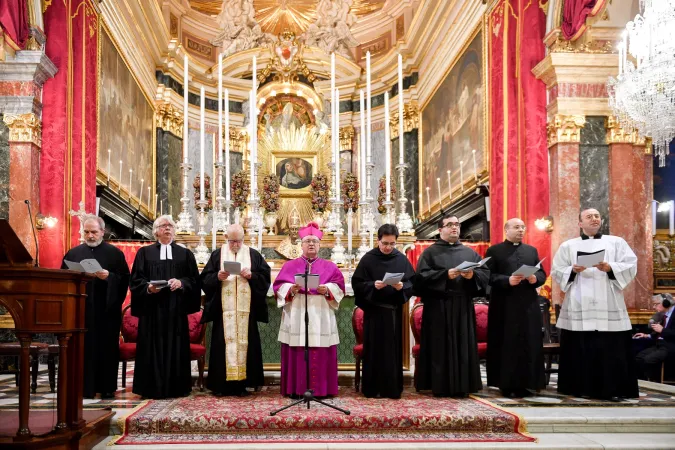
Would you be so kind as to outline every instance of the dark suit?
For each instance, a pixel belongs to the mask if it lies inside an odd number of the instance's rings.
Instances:
[[[661,324],[665,326],[661,334],[652,333],[651,338],[654,342],[654,345],[638,353],[636,357],[636,362],[638,366],[638,374],[640,379],[655,381],[660,381],[660,372],[661,364],[667,360],[675,358],[675,309],[670,309],[671,316],[669,321],[665,325],[667,317],[664,313],[663,320]]]

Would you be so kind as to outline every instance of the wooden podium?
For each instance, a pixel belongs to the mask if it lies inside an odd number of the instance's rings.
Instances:
[[[15,334],[21,345],[19,389],[19,426],[14,438],[0,438],[0,448],[77,448],[80,440],[90,430],[86,430],[87,423],[83,418],[83,370],[86,285],[93,275],[66,270],[34,268],[31,256],[6,220],[0,220],[0,303],[7,308],[15,323]],[[59,343],[59,353],[56,425],[50,434],[34,437],[29,427],[30,391],[29,347],[34,333],[52,333],[56,335]],[[108,426],[113,413],[109,410],[102,410],[103,414],[95,419],[99,427]]]

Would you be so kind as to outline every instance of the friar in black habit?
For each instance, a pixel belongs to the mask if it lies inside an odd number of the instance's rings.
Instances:
[[[415,272],[407,257],[395,248],[399,232],[394,224],[384,224],[378,230],[378,247],[365,254],[356,268],[352,278],[356,305],[364,310],[363,361],[362,393],[367,397],[377,397],[400,398],[403,390],[402,343],[402,322],[403,306],[411,296]],[[394,274],[403,273],[402,279],[394,285],[385,284],[383,280],[387,272]]]
[[[157,239],[157,243],[141,248],[137,253],[131,275],[131,314],[139,319],[137,348],[134,371],[133,392],[147,398],[167,398],[187,396],[192,388],[188,315],[200,310],[201,291],[198,268],[192,251],[174,242],[175,224],[170,215],[163,215],[156,219],[153,225],[153,233]],[[150,283],[151,281],[167,281],[166,287]]]
[[[229,225],[227,232],[227,243],[220,249],[214,251],[200,276],[203,289],[207,297],[201,323],[213,322],[207,383],[207,387],[217,395],[232,395],[243,396],[248,394],[247,387],[255,388],[264,385],[264,376],[261,341],[257,322],[268,323],[268,312],[266,298],[271,282],[271,269],[258,251],[243,244],[244,230],[239,224]],[[241,269],[239,273],[230,273],[223,266],[224,262],[239,262]]]
[[[67,269],[66,261],[78,263],[87,259],[95,259],[103,269],[95,273],[96,278],[87,283],[87,297],[85,303],[85,325],[87,329],[84,340],[84,373],[83,396],[91,399],[99,392],[102,398],[112,398],[117,388],[119,357],[119,335],[121,323],[121,311],[123,302],[126,296],[129,283],[129,269],[123,253],[116,247],[103,241],[105,226],[103,219],[97,216],[91,215],[83,217],[84,243],[68,251],[63,258],[62,269]]]
[[[455,268],[464,262],[480,262],[481,258],[475,251],[459,242],[460,224],[456,216],[447,216],[440,219],[438,223],[440,238],[423,252],[418,262],[414,292],[421,297],[424,305],[421,334],[420,353],[418,360],[416,386],[417,390],[431,390],[435,396],[453,396],[460,397],[476,392],[482,388],[477,345],[475,313],[473,300],[489,283],[489,271],[484,266],[462,272]]]
[[[490,278],[491,292],[488,315],[487,378],[488,385],[499,387],[505,397],[522,397],[530,394],[528,389],[536,391],[545,388],[545,380],[543,350],[542,317],[536,289],[546,282],[546,274],[541,268],[529,277],[514,275],[523,265],[536,266],[540,261],[536,247],[522,243],[525,233],[525,223],[520,219],[514,218],[507,221],[505,225],[505,241],[490,247],[485,254],[492,258],[486,263],[490,269]]]

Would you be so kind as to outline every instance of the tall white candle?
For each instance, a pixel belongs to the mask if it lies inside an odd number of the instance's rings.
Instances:
[[[463,161],[460,161],[460,193],[463,193],[464,191],[463,170]]]
[[[205,93],[203,85],[200,90],[200,201],[204,201],[205,197],[205,171],[204,173],[205,165]]]
[[[353,240],[352,231],[352,220],[353,216],[351,208],[347,217],[348,239],[348,254],[351,254],[352,250],[352,238]]]
[[[112,150],[108,149],[108,154],[107,173],[107,186],[111,185],[110,184],[110,180],[111,162],[111,151]]]
[[[430,212],[430,188],[428,185],[426,188],[427,200],[428,208],[428,212]]]
[[[398,105],[399,117],[399,163],[400,165],[404,164],[404,128],[403,119],[404,115],[403,94],[403,87],[402,64],[402,57],[399,53],[398,58],[398,93],[399,101]]]
[[[366,143],[366,135],[365,137],[366,129],[365,123],[364,104],[364,94],[363,90],[360,90],[360,123],[361,127],[360,134],[360,151],[359,158],[361,162],[361,166],[360,167],[361,171],[359,175],[360,179],[361,187],[361,198],[363,202],[366,197],[366,149],[365,151]]]
[[[441,188],[440,177],[437,177],[437,187],[439,199],[439,202],[442,206],[442,197]]]
[[[675,235],[675,201],[671,200],[668,202],[670,203],[669,216],[669,235],[671,236]]]
[[[253,92],[257,92],[257,60],[256,56],[253,56],[252,65],[252,88]]]
[[[389,122],[390,118],[389,109],[389,101],[388,92],[384,92],[384,102],[385,124],[385,153],[386,197],[386,202],[391,202],[391,152],[390,147],[391,143],[390,138],[390,126]]]
[[[132,188],[132,177],[133,169],[129,169],[129,186],[128,190],[129,198],[129,202],[131,202]]]
[[[122,170],[123,162],[121,159],[119,162],[119,168],[118,187],[118,194],[121,193],[122,175]]]
[[[623,52],[622,65],[624,72],[627,68],[626,66],[627,58],[627,54],[629,49],[628,44],[628,32],[626,29],[623,34],[623,43],[622,48],[623,46]]]
[[[169,205],[169,213],[171,217],[173,217],[172,206],[173,205]]]
[[[367,81],[366,92],[367,114],[367,124],[366,128],[367,132],[366,137],[367,161],[368,163],[372,163],[372,151],[371,134],[372,130],[371,125],[372,125],[371,118],[371,75],[370,52],[367,52],[366,57],[366,75]]]
[[[158,201],[158,194],[156,194],[155,197],[154,208],[153,208],[156,216],[157,213]]]
[[[141,179],[141,184],[140,186],[138,199],[139,207],[140,209],[140,205],[142,201],[142,196],[144,183],[144,179]]]
[[[412,216],[413,220],[414,220],[416,216],[415,213],[415,200],[411,200],[412,214]]]
[[[657,228],[657,201],[652,199],[651,203],[651,207],[652,225],[652,234],[656,236]]]
[[[218,125],[218,160],[222,165],[223,159],[223,97],[222,74],[222,54],[218,54],[218,59]],[[222,180],[218,180],[219,183],[222,183]]]
[[[249,115],[250,151],[249,149],[250,157],[250,193],[251,199],[255,199],[255,150],[254,146],[255,124],[255,111],[256,107],[255,102],[255,94],[252,89],[249,94],[250,113]]]
[[[451,175],[451,170],[448,170],[447,173],[447,177],[449,193],[449,199],[451,202],[452,198],[452,194]]]
[[[163,215],[163,200],[160,200],[160,216]]]
[[[224,95],[225,113],[225,171],[226,177],[225,181],[226,195],[226,200],[229,201],[231,200],[231,190],[230,171],[230,145],[229,122],[229,90],[225,89]]]
[[[263,228],[262,217],[259,217],[258,224],[258,251],[260,252],[262,249],[262,234]]]
[[[152,187],[148,186],[147,204],[147,208],[149,212],[150,211],[151,205],[151,200],[150,202],[151,196],[151,188]]]
[[[473,161],[474,177],[477,184],[478,182],[477,166],[476,161],[476,150],[474,149],[472,151]]]
[[[369,240],[370,248],[373,248],[374,246],[374,226],[370,225],[369,226]]]
[[[215,251],[216,249],[216,225],[215,220],[212,219],[212,228],[211,232],[212,236],[212,250]]]
[[[335,176],[336,196],[338,201],[342,200],[341,199],[340,180],[340,171],[341,167],[340,154],[339,131],[339,89],[335,88],[335,131],[336,133],[334,145],[335,157]]]
[[[188,58],[187,53],[184,56],[184,63],[183,86],[184,93],[183,98],[183,116],[184,120],[183,129],[183,161],[186,165],[188,162],[188,121],[188,99],[189,95],[188,84]]]
[[[419,211],[421,217],[423,214],[423,195],[421,191],[419,193]]]

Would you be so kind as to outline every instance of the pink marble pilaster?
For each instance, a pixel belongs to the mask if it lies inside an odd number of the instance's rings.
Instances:
[[[12,227],[30,254],[35,258],[35,245],[28,210],[24,200],[28,199],[31,203],[32,212],[34,216],[40,211],[39,206],[39,159],[40,149],[35,143],[27,142],[10,142],[9,222]]]

